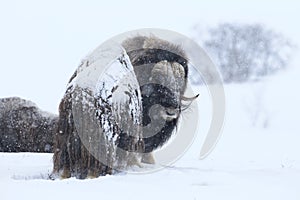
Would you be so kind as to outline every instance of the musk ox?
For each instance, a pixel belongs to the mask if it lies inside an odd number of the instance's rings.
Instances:
[[[58,116],[43,111],[36,106],[33,102],[16,97],[12,97],[8,98],[1,98],[0,101],[0,152],[40,152],[53,153],[53,138],[56,131],[56,125],[58,120]]]
[[[54,155],[53,159],[54,165],[52,178],[58,177],[62,178],[75,177],[81,179],[89,177],[96,177],[114,173],[134,165],[140,166],[144,163],[155,163],[151,152],[164,145],[176,130],[180,115],[185,108],[183,101],[190,101],[195,98],[183,97],[187,86],[188,68],[188,62],[185,52],[178,46],[156,37],[137,36],[123,40],[121,44],[122,51],[116,59],[103,65],[101,55],[104,60],[107,52],[104,48],[99,59],[97,50],[83,61],[69,81],[68,87],[59,107],[59,114],[58,127],[55,137]],[[100,78],[92,76],[98,70],[104,71]],[[96,80],[96,86],[91,86],[89,78]],[[102,64],[102,69],[96,68]]]

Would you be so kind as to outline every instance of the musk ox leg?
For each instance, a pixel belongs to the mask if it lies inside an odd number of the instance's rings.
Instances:
[[[155,160],[153,154],[151,153],[147,153],[143,155],[142,158],[141,162],[143,163],[150,164],[155,164]]]
[[[79,179],[92,178],[112,173],[112,169],[109,167],[103,164],[92,155],[87,149],[83,143],[78,131],[85,131],[83,130],[77,130],[75,124],[73,116],[74,113],[83,112],[82,109],[83,109],[82,104],[77,104],[73,111],[72,105],[74,105],[74,96],[81,98],[78,94],[73,91],[67,91],[59,106],[59,115],[58,126],[57,131],[55,135],[55,149],[53,159],[54,164],[53,171],[51,178],[55,179],[56,177],[63,178],[75,177]],[[88,123],[83,123],[86,121],[82,121],[82,126],[79,126],[83,129],[91,128]],[[98,147],[93,143],[89,144],[96,147],[93,148],[97,149]],[[99,138],[93,138],[97,142]],[[87,113],[90,111],[86,111]]]
[[[70,166],[70,162],[68,150],[68,145],[67,145],[69,138],[73,131],[71,121],[69,118],[71,115],[71,109],[70,94],[64,97],[60,104],[59,109],[59,118],[58,123],[57,130],[55,134],[54,146],[54,150],[53,163],[54,163],[52,175],[53,177],[54,178],[58,176],[62,178],[67,178],[71,176]]]

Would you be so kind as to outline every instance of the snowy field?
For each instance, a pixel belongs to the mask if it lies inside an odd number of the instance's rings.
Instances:
[[[300,96],[296,91],[297,83],[300,70],[292,67],[289,71],[283,72],[258,83],[225,86],[226,102],[226,120],[222,136],[215,150],[204,160],[198,160],[202,142],[200,134],[186,154],[174,164],[157,172],[142,174],[123,173],[118,175],[102,177],[96,179],[78,180],[73,178],[64,180],[47,180],[52,168],[52,154],[20,153],[0,153],[0,184],[2,200],[13,199],[81,199],[150,199],[189,199],[193,200],[200,199],[244,199],[300,200],[300,130],[299,126]]]
[[[196,139],[186,154],[175,163],[157,172],[140,174],[125,173],[93,179],[79,180],[73,178],[53,181],[48,179],[52,169],[52,154],[22,153],[0,153],[0,200],[57,200],[61,199],[102,200],[129,200],[133,199],[146,200],[170,199],[177,200],[300,200],[300,104],[300,95],[298,87],[300,86],[300,55],[291,69],[257,83],[238,84],[225,85],[226,105],[226,117],[222,136],[213,152],[204,160],[199,160],[200,151],[209,116],[209,104],[203,93],[204,88],[198,88],[201,94],[199,99],[201,128]],[[136,0],[128,1],[69,1],[53,0],[49,1],[27,0],[28,1],[16,0],[12,1],[0,1],[0,53],[1,57],[0,74],[0,97],[18,96],[31,100],[44,110],[57,113],[57,106],[64,91],[66,82],[83,56],[107,39],[119,33],[145,27],[166,28],[189,36],[195,25],[199,24],[200,30],[195,36],[202,36],[201,28],[205,29],[222,22],[245,23],[259,23],[286,35],[299,45],[300,26],[298,24],[300,5],[296,0],[278,1],[234,1],[163,1],[153,0],[146,4]]]

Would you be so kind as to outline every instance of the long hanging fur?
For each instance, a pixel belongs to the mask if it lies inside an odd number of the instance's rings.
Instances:
[[[181,100],[185,90],[188,72],[188,61],[183,50],[177,46],[155,37],[150,37],[138,36],[125,40],[122,44],[134,68],[134,72],[139,83],[142,101],[142,113],[140,113],[142,120],[142,125],[146,126],[151,123],[149,111],[153,105],[158,104],[166,108],[166,111],[159,114],[158,118],[165,121],[164,127],[151,137],[135,136],[130,135],[127,131],[119,130],[112,118],[108,118],[110,124],[112,129],[118,136],[116,144],[98,143],[99,145],[116,146],[124,150],[125,154],[121,154],[107,153],[107,159],[116,160],[123,156],[120,160],[128,166],[133,165],[140,165],[140,162],[153,162],[151,154],[147,154],[140,159],[129,152],[150,153],[166,143],[176,128],[181,111]],[[112,167],[97,160],[87,149],[83,144],[81,140],[73,118],[72,100],[79,97],[81,92],[85,92],[89,95],[89,91],[79,91],[79,93],[71,86],[67,90],[59,106],[59,115],[58,128],[55,137],[55,144],[53,161],[54,163],[52,178],[60,177],[63,178],[74,177],[82,179],[89,177],[96,177],[114,173]],[[96,108],[98,100],[92,94],[89,99]],[[161,85],[157,83],[153,83],[154,79],[159,82],[165,78],[168,79],[165,84]],[[96,149],[110,149],[107,147],[92,147]],[[97,116],[101,116],[101,103]],[[77,75],[76,71],[70,80],[73,80]],[[94,112],[94,108],[90,108],[89,112]],[[77,105],[75,104],[77,110]]]

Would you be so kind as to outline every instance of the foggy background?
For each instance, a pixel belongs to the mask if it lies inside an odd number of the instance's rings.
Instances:
[[[0,56],[1,60],[0,69],[0,98],[17,96],[34,101],[41,109],[57,113],[58,104],[64,93],[66,84],[69,78],[84,57],[104,41],[117,34],[139,28],[159,28],[173,30],[195,39],[200,42],[202,38],[201,33],[205,37],[206,32],[209,28],[214,27],[221,23],[236,23],[261,24],[265,28],[273,30],[289,39],[295,44],[299,44],[300,27],[297,22],[299,18],[299,2],[290,0],[286,1],[261,1],[257,0],[251,1],[194,1],[155,1],[98,1],[94,0],[80,1],[69,1],[53,0],[49,1],[27,0],[15,0],[7,1],[1,0],[0,5]]]

